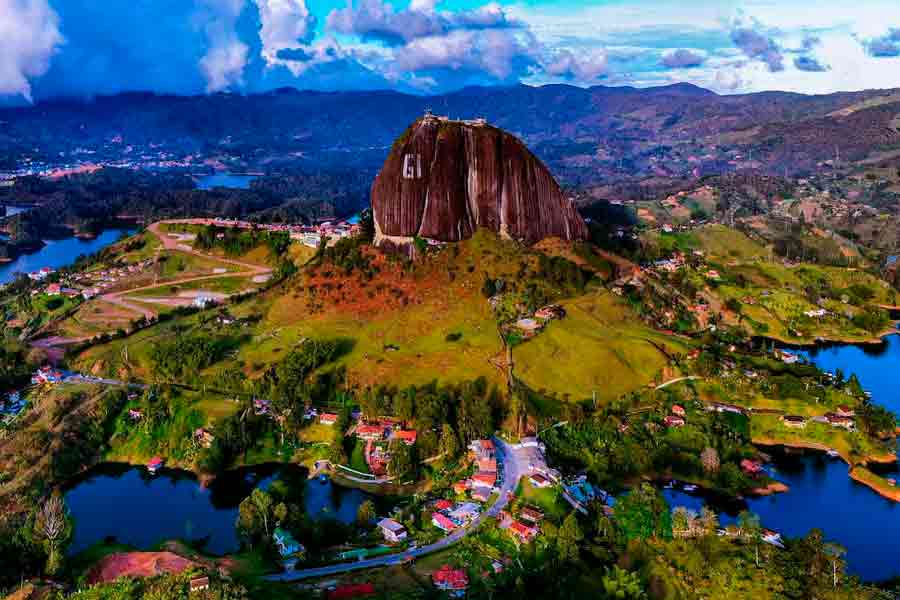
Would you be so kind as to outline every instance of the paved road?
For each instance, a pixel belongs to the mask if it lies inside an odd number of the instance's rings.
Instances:
[[[465,527],[458,529],[435,543],[393,555],[308,569],[299,570],[268,576],[269,581],[296,581],[305,579],[329,576],[346,572],[401,564],[411,558],[416,558],[443,550],[455,544],[478,528],[483,520],[488,517],[495,517],[506,507],[510,496],[517,486],[520,478],[528,472],[528,468],[526,455],[498,438],[493,438],[500,453],[504,471],[499,498],[485,511]]]
[[[680,377],[667,381],[660,385],[655,388],[656,390],[660,390],[671,385],[684,381],[686,381],[702,379],[702,377],[696,376],[688,376],[684,377]]]

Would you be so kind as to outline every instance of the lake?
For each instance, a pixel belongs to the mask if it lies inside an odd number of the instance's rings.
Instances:
[[[217,187],[231,188],[236,189],[249,189],[252,181],[258,178],[258,176],[246,175],[239,175],[228,173],[217,173],[210,175],[206,175],[197,177],[197,188],[203,190],[211,190]]]
[[[719,513],[722,524],[733,523],[741,509],[745,508],[759,515],[763,526],[779,531],[786,537],[804,537],[813,527],[824,531],[827,539],[837,541],[847,549],[848,571],[867,580],[881,580],[900,575],[900,565],[896,557],[896,540],[900,538],[900,504],[887,500],[849,478],[847,465],[841,459],[830,459],[823,453],[790,453],[774,448],[764,448],[773,458],[771,475],[791,486],[789,492],[766,497],[748,498],[745,503],[711,499],[707,503]],[[684,506],[697,510],[705,503],[703,498],[675,490],[662,490],[671,507]]]
[[[23,254],[13,261],[6,263],[0,263],[0,284],[8,283],[14,279],[14,274],[19,272],[24,273],[32,272],[44,267],[58,269],[73,264],[78,256],[92,254],[117,241],[122,237],[131,233],[130,230],[110,229],[104,231],[95,238],[87,239],[72,237],[60,240],[45,240],[45,246],[36,252]]]
[[[355,520],[359,505],[370,496],[361,491],[335,485],[331,481],[307,480],[307,470],[293,465],[266,465],[229,471],[219,476],[207,487],[201,486],[193,474],[185,471],[164,469],[152,478],[145,468],[122,464],[103,464],[93,469],[72,483],[64,496],[75,522],[74,537],[69,553],[76,553],[108,538],[142,549],[170,539],[206,540],[205,550],[220,555],[239,550],[239,542],[235,528],[239,504],[257,487],[265,489],[279,477],[292,486],[303,486],[303,501],[306,512],[313,519],[332,518],[348,523]]]
[[[847,559],[849,572],[868,580],[880,580],[900,576],[900,562],[896,558],[896,540],[900,538],[900,504],[888,500],[849,478],[847,465],[841,459],[830,459],[824,453],[788,451],[777,448],[762,448],[773,456],[770,475],[790,486],[790,492],[759,498],[750,498],[744,503],[709,498],[709,504],[722,514],[722,523],[734,522],[741,508],[747,508],[760,516],[764,526],[776,530],[789,537],[805,536],[811,528],[817,527],[825,532],[827,538],[838,542],[848,549]],[[856,374],[864,388],[872,393],[872,400],[900,414],[900,391],[895,383],[895,371],[900,368],[900,336],[886,336],[882,344],[826,344],[813,348],[790,349],[826,371],[841,369],[846,377]],[[663,490],[671,505],[698,509],[705,503],[702,498],[675,490]],[[869,467],[882,474],[900,479],[897,465]]]
[[[815,348],[794,350],[796,354],[806,358],[821,369],[832,373],[839,368],[846,378],[855,373],[866,390],[871,392],[874,401],[900,415],[900,389],[896,384],[896,373],[894,369],[900,368],[900,335],[890,335],[883,338],[882,344],[825,344]]]

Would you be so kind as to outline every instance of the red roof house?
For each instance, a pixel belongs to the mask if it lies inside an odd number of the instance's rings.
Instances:
[[[444,531],[448,533],[456,529],[457,525],[450,518],[443,514],[439,512],[434,512],[432,515],[432,522],[435,526]]]
[[[449,591],[461,591],[467,589],[469,582],[468,576],[464,570],[460,569],[453,569],[448,565],[443,565],[440,569],[432,574],[433,584],[439,589]]]
[[[321,413],[319,416],[319,422],[324,425],[334,425],[337,421],[339,415],[332,413]]]
[[[414,430],[399,430],[394,433],[394,437],[399,440],[403,442],[405,445],[409,446],[413,445],[416,441],[417,437],[417,432]]]
[[[515,519],[510,526],[509,529],[512,535],[521,543],[529,543],[534,540],[538,533],[538,529],[527,525]]]
[[[372,425],[362,424],[357,427],[356,432],[357,437],[362,439],[375,441],[383,439],[384,435],[384,427],[381,425]]]
[[[440,499],[435,502],[435,508],[438,510],[447,510],[453,507],[453,503],[448,500],[444,499]]]
[[[479,471],[473,475],[472,480],[477,483],[492,487],[496,484],[496,472],[484,471]]]

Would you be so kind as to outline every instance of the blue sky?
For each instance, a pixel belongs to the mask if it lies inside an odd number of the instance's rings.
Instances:
[[[0,98],[34,100],[63,95],[87,96],[137,90],[190,95],[223,91],[250,93],[286,86],[308,89],[392,89],[417,93],[440,93],[464,86],[555,83],[651,86],[687,81],[724,93],[782,90],[815,93],[900,86],[900,14],[893,0],[837,0],[561,0],[401,0],[103,0],[0,0]]]

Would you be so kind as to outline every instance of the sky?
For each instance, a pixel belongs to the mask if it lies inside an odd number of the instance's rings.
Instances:
[[[778,90],[814,93],[900,87],[900,11],[895,0],[476,0],[0,0],[0,102],[35,102],[59,96],[87,97],[131,91],[183,94],[262,92],[284,86],[322,90],[392,89],[409,93],[438,94],[473,85],[551,84],[655,86],[687,81],[723,94]]]

